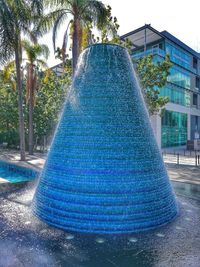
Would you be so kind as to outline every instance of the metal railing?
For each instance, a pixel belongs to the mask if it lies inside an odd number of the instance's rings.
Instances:
[[[152,48],[154,49],[149,49],[145,51],[135,54],[132,55],[132,57],[136,59],[149,55],[158,55],[164,57],[165,57],[166,54],[165,51],[159,48]]]
[[[179,165],[197,166],[200,166],[200,151],[194,151],[184,150],[180,152],[175,152],[175,151],[170,153],[168,152],[162,151],[162,156],[165,163],[171,163]]]

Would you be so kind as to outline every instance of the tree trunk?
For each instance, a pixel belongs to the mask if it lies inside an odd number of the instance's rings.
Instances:
[[[33,116],[34,94],[34,71],[33,64],[30,64],[28,71],[29,71],[29,75],[28,75],[30,80],[29,81],[29,113],[29,155],[33,155],[33,130],[34,132],[33,125]]]
[[[25,136],[24,123],[23,104],[23,98],[22,87],[21,68],[21,56],[20,45],[18,45],[15,50],[15,61],[16,65],[17,81],[18,102],[19,121],[19,127],[20,145],[20,156],[22,161],[25,161]]]
[[[36,138],[34,146],[34,147],[37,152],[38,140],[38,136],[36,136]]]
[[[80,52],[80,42],[79,44],[80,40],[79,36],[80,28],[80,21],[75,15],[74,17],[73,30],[72,47],[72,61],[73,71],[73,75],[74,75],[78,59]]]

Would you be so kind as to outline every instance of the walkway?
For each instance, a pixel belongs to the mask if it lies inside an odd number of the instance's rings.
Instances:
[[[179,182],[183,182],[192,184],[196,184],[200,185],[200,167],[191,166],[185,165],[179,165],[168,163],[170,164],[166,164],[166,165],[170,179],[170,180]]]
[[[166,165],[170,178],[172,181],[183,182],[193,184],[199,184],[200,186],[200,166],[197,167],[193,166],[189,166],[189,164],[185,165],[184,164],[178,165],[172,162],[170,162],[166,161]],[[39,153],[35,153],[34,156],[31,156],[27,155],[27,161],[25,162],[21,162],[20,159],[19,152],[15,151],[5,150],[0,150],[0,160],[5,160],[12,163],[22,166],[35,169],[40,171],[42,168],[45,162],[46,156],[46,154]],[[4,180],[0,178],[0,183],[5,182]]]
[[[46,156],[46,154],[40,153],[36,153],[32,156],[31,156],[27,154],[26,157],[26,161],[24,162],[20,161],[20,155],[18,151],[12,150],[7,150],[3,149],[5,150],[0,150],[0,160],[7,161],[11,163],[13,163],[19,166],[35,169],[35,170],[39,171],[42,169],[45,162]]]

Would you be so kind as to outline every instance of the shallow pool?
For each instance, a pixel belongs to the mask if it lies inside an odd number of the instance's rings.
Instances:
[[[2,161],[0,161],[0,178],[1,180],[6,182],[7,181],[11,183],[15,183],[19,182],[28,181],[34,180],[37,176],[38,175],[37,171],[23,167],[13,164]]]
[[[181,267],[200,267],[200,261],[200,201],[194,199],[198,194],[192,194],[200,189],[199,185],[192,189],[184,184],[173,184],[175,189],[178,194],[177,200],[179,204],[180,214],[172,223],[154,230],[130,235],[111,235],[99,236],[65,232],[45,224],[38,220],[32,215],[31,208],[32,198],[35,191],[35,186],[33,182],[29,183],[8,184],[6,191],[0,195],[0,266],[16,266],[47,267],[131,267],[168,267],[172,266]],[[190,198],[182,195],[188,195],[190,189]]]
[[[131,267],[168,267],[172,266],[181,267],[199,267],[200,265],[200,203],[199,199],[200,195],[200,186],[182,183],[172,182],[173,186],[177,195],[177,200],[179,204],[180,214],[172,223],[154,230],[130,235],[110,235],[104,236],[86,235],[75,233],[65,232],[45,224],[40,221],[32,215],[31,206],[32,200],[35,190],[35,182],[29,183],[20,183],[14,184],[8,183],[0,189],[0,266],[16,266],[47,267]]]

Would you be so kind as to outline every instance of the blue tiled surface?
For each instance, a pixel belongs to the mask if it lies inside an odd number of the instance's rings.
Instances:
[[[101,233],[128,233],[151,229],[171,221],[177,214],[177,206],[174,193],[170,184],[164,164],[155,140],[143,99],[128,53],[124,48],[114,45],[93,45],[85,50],[80,57],[72,88],[66,101],[65,107],[59,124],[44,168],[37,188],[33,204],[33,212],[44,221],[50,224],[63,229],[80,232]]]
[[[29,181],[34,179],[38,176],[38,172],[35,171],[30,169],[19,166],[2,161],[0,161],[0,177],[12,183],[15,183],[25,181]]]

